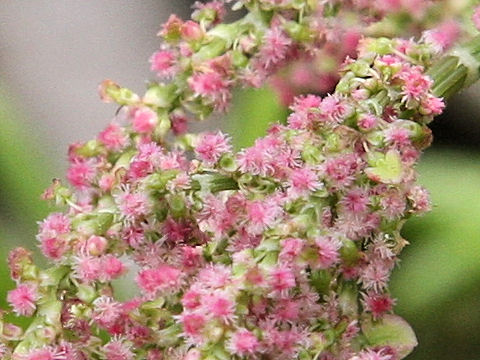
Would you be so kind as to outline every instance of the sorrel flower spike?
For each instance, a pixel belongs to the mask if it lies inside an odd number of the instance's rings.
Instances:
[[[132,102],[95,140],[70,147],[69,156],[71,164],[67,177],[75,189],[70,190],[56,181],[43,196],[67,207],[63,213],[52,213],[40,225],[38,237],[44,255],[54,263],[48,270],[39,270],[26,249],[15,249],[9,256],[10,273],[18,285],[7,297],[15,313],[33,317],[26,331],[4,320],[0,324],[2,358],[18,360],[72,359],[235,359],[239,358],[284,359],[396,360],[405,357],[417,343],[409,324],[391,313],[395,301],[388,290],[388,278],[406,241],[399,234],[406,218],[429,210],[428,192],[416,184],[415,165],[421,152],[432,140],[427,125],[445,106],[440,96],[448,96],[479,78],[480,38],[476,38],[435,62],[436,49],[427,44],[408,40],[380,38],[362,40],[357,60],[348,60],[341,69],[342,77],[334,94],[325,97],[307,96],[296,99],[286,126],[276,125],[253,146],[233,155],[227,136],[220,132],[189,135],[169,143],[162,135],[165,128],[160,109]],[[131,300],[120,300],[113,284],[127,272],[133,273],[137,287]],[[106,96],[124,96],[126,91],[109,84],[106,88]],[[202,32],[190,23],[185,36],[195,40]],[[296,3],[261,1],[272,6]],[[217,3],[198,11],[217,10]]]

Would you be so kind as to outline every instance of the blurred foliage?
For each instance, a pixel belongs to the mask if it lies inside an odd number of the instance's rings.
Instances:
[[[420,182],[430,190],[435,207],[432,212],[423,217],[410,220],[404,228],[404,236],[411,242],[402,255],[402,262],[393,277],[392,291],[398,300],[397,312],[412,324],[417,333],[420,345],[408,359],[414,360],[449,359],[475,360],[480,352],[480,285],[480,185],[480,153],[454,152],[446,149],[430,149],[420,163]],[[39,195],[48,184],[45,180],[51,178],[47,159],[41,157],[32,138],[16,119],[15,114],[5,104],[5,96],[0,95],[0,192],[1,196],[0,209],[0,277],[3,281],[0,290],[0,306],[5,307],[5,292],[12,287],[5,264],[6,249],[22,243],[31,248],[35,247],[34,243],[35,222],[44,217],[47,211],[46,206],[39,199]],[[255,138],[264,134],[270,123],[284,119],[288,111],[280,106],[272,92],[267,89],[240,91],[234,96],[234,104],[225,121],[229,126],[228,132],[232,134],[236,148],[252,145]],[[13,234],[23,241],[12,239]]]

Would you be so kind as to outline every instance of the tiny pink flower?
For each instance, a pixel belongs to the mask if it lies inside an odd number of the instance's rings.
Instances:
[[[85,189],[90,186],[92,182],[96,175],[96,169],[93,160],[85,160],[77,159],[70,163],[70,166],[67,171],[67,178],[70,183],[75,187],[80,190]]]
[[[169,50],[159,50],[152,55],[150,59],[151,67],[151,71],[156,72],[158,76],[164,78],[168,78],[174,75],[177,71],[176,64],[177,59],[173,51]]]
[[[290,181],[291,190],[294,195],[305,195],[318,189],[321,188],[322,184],[318,179],[316,172],[311,169],[307,168],[302,168],[293,170],[290,176],[289,183]]]
[[[232,148],[229,142],[229,138],[224,134],[220,131],[215,133],[211,132],[201,134],[198,142],[195,148],[195,152],[199,158],[209,165],[212,165],[216,163],[224,153],[231,152]]]
[[[272,270],[270,274],[270,278],[269,283],[273,290],[280,292],[286,291],[292,288],[296,285],[295,275],[293,273],[291,269],[284,267],[279,267]]]
[[[199,338],[204,327],[206,322],[206,318],[204,315],[195,313],[187,313],[180,316],[180,321],[183,326],[183,330],[186,335],[194,339],[199,339]]]
[[[315,244],[317,248],[318,261],[317,266],[322,269],[326,269],[331,267],[339,261],[339,250],[341,246],[340,242],[330,237],[320,237],[315,240]]]
[[[158,117],[156,112],[147,107],[143,107],[141,108],[137,108],[132,111],[132,124],[134,131],[141,133],[149,133],[153,131],[158,122]]]
[[[260,343],[256,336],[250,331],[246,329],[238,329],[231,337],[228,342],[227,347],[231,354],[242,357],[245,356],[252,355],[260,349]]]
[[[181,283],[182,274],[180,270],[174,267],[167,265],[162,265],[156,268],[143,270],[138,274],[136,281],[139,286],[143,290],[148,294],[154,294],[157,292],[169,292],[178,289]]]
[[[37,289],[33,285],[21,284],[16,289],[9,291],[7,296],[7,300],[14,310],[17,315],[26,316],[32,316],[36,309],[36,302],[38,299]]]
[[[477,6],[474,11],[474,13],[472,19],[474,24],[476,28],[480,31],[480,6]]]
[[[100,276],[102,280],[108,282],[121,276],[127,270],[124,264],[112,254],[108,254],[100,257],[100,264],[102,272]]]
[[[114,339],[104,345],[102,349],[106,360],[133,360],[135,357],[134,353],[133,353],[130,345],[120,339]]]
[[[110,123],[98,136],[98,140],[105,145],[106,148],[113,151],[118,151],[122,149],[127,145],[129,140],[127,135],[122,127],[115,123]]]

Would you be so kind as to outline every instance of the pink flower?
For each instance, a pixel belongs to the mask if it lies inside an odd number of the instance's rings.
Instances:
[[[273,290],[280,292],[283,292],[292,288],[296,285],[295,275],[293,273],[291,269],[284,267],[279,267],[272,270],[270,274],[270,279],[269,283]]]
[[[331,267],[339,261],[339,250],[341,246],[340,242],[330,237],[320,237],[315,240],[315,244],[317,248],[318,261],[317,266],[322,269],[326,269]]]
[[[17,315],[26,316],[32,316],[36,309],[36,302],[38,299],[37,289],[33,285],[21,284],[16,289],[9,291],[7,296],[7,300],[13,308]]]
[[[93,315],[93,319],[96,323],[105,328],[109,328],[120,318],[121,314],[121,305],[110,297],[106,296],[102,296],[93,301],[94,308]]]
[[[45,348],[36,349],[32,350],[26,354],[20,359],[22,360],[64,360],[64,358],[63,354],[58,352],[55,348],[51,347],[43,347]]]
[[[110,150],[117,151],[121,150],[127,145],[129,140],[127,135],[122,127],[115,123],[110,123],[98,136],[98,140],[105,145],[106,148]]]
[[[224,109],[230,97],[229,83],[228,80],[224,79],[221,73],[210,71],[198,72],[188,79],[188,83],[195,95],[205,97],[210,100],[220,109]]]
[[[226,293],[222,292],[216,292],[206,297],[205,302],[207,313],[214,317],[218,318],[225,322],[229,322],[233,320],[235,308],[235,304],[232,300]]]
[[[393,308],[394,303],[395,305],[395,300],[391,298],[389,294],[385,293],[383,294],[379,294],[372,292],[368,292],[370,293],[365,294],[363,299],[363,303],[366,311],[371,312],[374,318],[379,318],[384,314],[391,311]]]
[[[224,153],[231,152],[232,148],[229,142],[229,138],[224,134],[220,131],[215,133],[211,132],[201,134],[198,142],[195,148],[195,152],[199,158],[209,165],[212,165],[216,163]]]
[[[84,282],[89,283],[98,280],[101,275],[101,263],[99,258],[80,254],[74,258],[74,266],[73,264],[74,272],[74,276]]]
[[[274,221],[278,218],[282,211],[281,207],[278,205],[274,199],[266,199],[262,200],[251,201],[246,204],[246,214],[248,223],[248,230],[253,233],[257,233],[262,230],[269,226],[273,225]]]
[[[280,242],[282,249],[279,255],[280,259],[287,261],[294,261],[297,256],[299,256],[305,245],[305,241],[303,239],[297,238],[289,238],[282,240],[281,243]]]
[[[159,50],[152,55],[150,59],[151,67],[151,71],[156,72],[159,77],[166,78],[173,76],[177,72],[176,63],[176,57],[173,51],[169,50]]]
[[[292,194],[297,195],[305,195],[318,189],[321,188],[322,184],[318,179],[316,172],[311,169],[307,168],[300,168],[292,171],[289,181],[290,183]]]
[[[70,183],[75,187],[80,190],[84,189],[90,186],[92,182],[96,175],[96,170],[94,161],[90,159],[89,160],[75,159],[70,164],[70,166],[67,171],[67,178]]]
[[[368,208],[370,201],[368,194],[364,189],[358,188],[353,188],[346,193],[344,197],[340,200],[340,204],[342,205],[345,210],[353,214],[364,213]]]
[[[199,339],[202,331],[206,322],[206,318],[204,315],[195,313],[188,313],[180,315],[180,321],[183,326],[183,330],[185,334],[193,339]]]
[[[178,289],[181,283],[181,271],[173,266],[167,265],[162,265],[156,268],[143,270],[138,274],[136,281],[139,286],[143,290],[148,294],[154,294],[158,292],[169,292]]]
[[[233,334],[228,342],[227,347],[231,354],[242,357],[248,355],[252,355],[259,350],[260,343],[255,335],[250,331],[244,328],[240,328]]]
[[[263,45],[260,50],[258,57],[260,67],[266,70],[270,70],[276,65],[285,59],[292,44],[292,40],[284,33],[280,26],[275,26],[268,30],[265,35],[263,41]]]
[[[158,117],[156,112],[147,107],[143,107],[141,108],[137,108],[132,111],[132,124],[134,131],[141,133],[149,133],[153,131],[158,122]]]
[[[480,29],[480,6],[477,6],[474,11],[474,13],[472,17],[473,22],[475,26],[479,31]]]
[[[192,310],[198,308],[202,303],[202,292],[193,288],[190,288],[183,296],[181,302],[184,308],[188,310]]]
[[[47,217],[44,221],[40,223],[40,231],[36,238],[41,242],[41,249],[45,256],[51,259],[58,260],[68,249],[68,244],[65,236],[70,230],[70,219],[61,213],[53,213]]]
[[[377,125],[378,119],[373,115],[369,114],[365,114],[359,118],[357,123],[361,131],[362,130],[367,131],[372,129],[376,127]]]
[[[116,196],[115,199],[118,205],[118,207],[124,217],[129,220],[132,220],[143,215],[147,213],[150,207],[148,198],[146,194],[138,192],[138,193],[129,192],[127,188],[126,190]]]
[[[432,46],[439,53],[444,51],[451,47],[453,43],[457,40],[461,33],[460,25],[455,21],[451,20],[440,25],[433,29],[424,32],[423,37],[426,43]]]
[[[114,339],[104,345],[102,349],[106,360],[133,360],[135,356],[131,349],[130,345],[120,339]]]
[[[183,39],[187,41],[197,41],[203,38],[204,34],[204,32],[199,24],[193,21],[189,20],[182,24],[180,28],[180,32]]]
[[[124,264],[112,254],[107,254],[100,258],[101,273],[100,278],[104,281],[108,282],[121,276],[126,270],[126,268]]]

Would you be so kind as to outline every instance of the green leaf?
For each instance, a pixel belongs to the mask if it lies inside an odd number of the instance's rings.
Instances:
[[[387,184],[395,184],[399,183],[402,179],[403,175],[403,168],[400,155],[397,150],[389,150],[384,156],[377,153],[373,154],[374,158],[368,161],[374,165],[365,170],[366,174],[371,180]]]
[[[377,321],[369,320],[362,322],[362,330],[368,342],[372,346],[390,346],[396,350],[400,358],[403,358],[409,354],[418,343],[414,332],[409,324],[402,318],[396,315],[385,315],[382,319]]]

